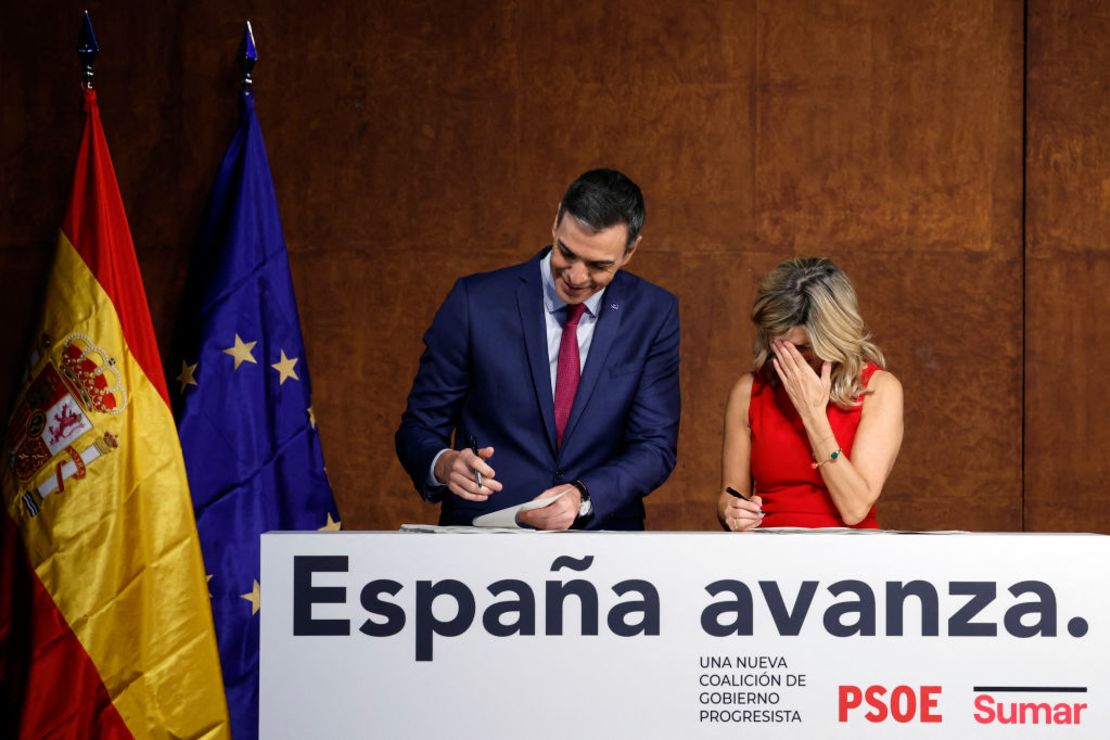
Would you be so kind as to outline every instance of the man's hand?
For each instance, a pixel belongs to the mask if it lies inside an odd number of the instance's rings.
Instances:
[[[568,492],[549,506],[519,513],[517,517],[519,522],[536,529],[553,530],[566,530],[572,525],[577,517],[581,504],[581,496],[577,488],[570,484],[562,484],[546,490],[535,498],[542,499],[551,497],[566,491]]]
[[[495,479],[496,472],[486,462],[494,453],[494,447],[479,448],[477,457],[469,448],[459,451],[451,450],[444,452],[436,462],[434,473],[436,480],[448,486],[452,493],[462,498],[473,501],[486,501],[491,494],[502,490],[502,484]],[[477,483],[475,471],[482,475],[482,486]]]

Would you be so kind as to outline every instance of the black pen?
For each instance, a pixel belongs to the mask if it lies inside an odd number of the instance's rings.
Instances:
[[[729,486],[725,490],[726,492],[734,497],[740,498],[746,501],[751,501],[751,497],[745,495],[739,491]]]
[[[468,434],[468,443],[471,450],[475,456],[480,458],[478,451],[478,445],[476,439],[473,434]],[[477,469],[472,469],[475,475],[476,483],[480,489],[483,485],[482,474]]]

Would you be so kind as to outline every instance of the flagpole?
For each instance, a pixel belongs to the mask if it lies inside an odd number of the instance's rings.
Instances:
[[[83,80],[83,86],[88,89],[93,89],[93,65],[100,49],[94,33],[89,12],[85,9],[78,39],[77,52],[84,69]]]
[[[239,62],[242,73],[242,90],[248,94],[252,89],[253,82],[252,75],[253,69],[258,60],[258,56],[252,29],[251,23],[248,19],[245,23],[243,38],[239,50]]]

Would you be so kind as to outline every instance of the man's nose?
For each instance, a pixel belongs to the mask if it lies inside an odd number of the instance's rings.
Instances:
[[[573,287],[582,287],[588,282],[589,276],[588,270],[581,261],[577,261],[571,264],[569,272],[570,272],[571,283]]]
[[[584,262],[576,262],[571,267],[571,275],[574,279],[575,286],[580,287],[584,285],[588,285],[593,278],[589,275],[589,269]]]

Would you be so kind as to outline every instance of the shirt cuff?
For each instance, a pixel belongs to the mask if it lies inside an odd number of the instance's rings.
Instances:
[[[425,488],[430,489],[441,489],[446,487],[446,484],[440,482],[435,476],[435,471],[436,465],[441,456],[450,450],[450,448],[445,448],[437,453],[433,459],[429,468],[425,484]]]

